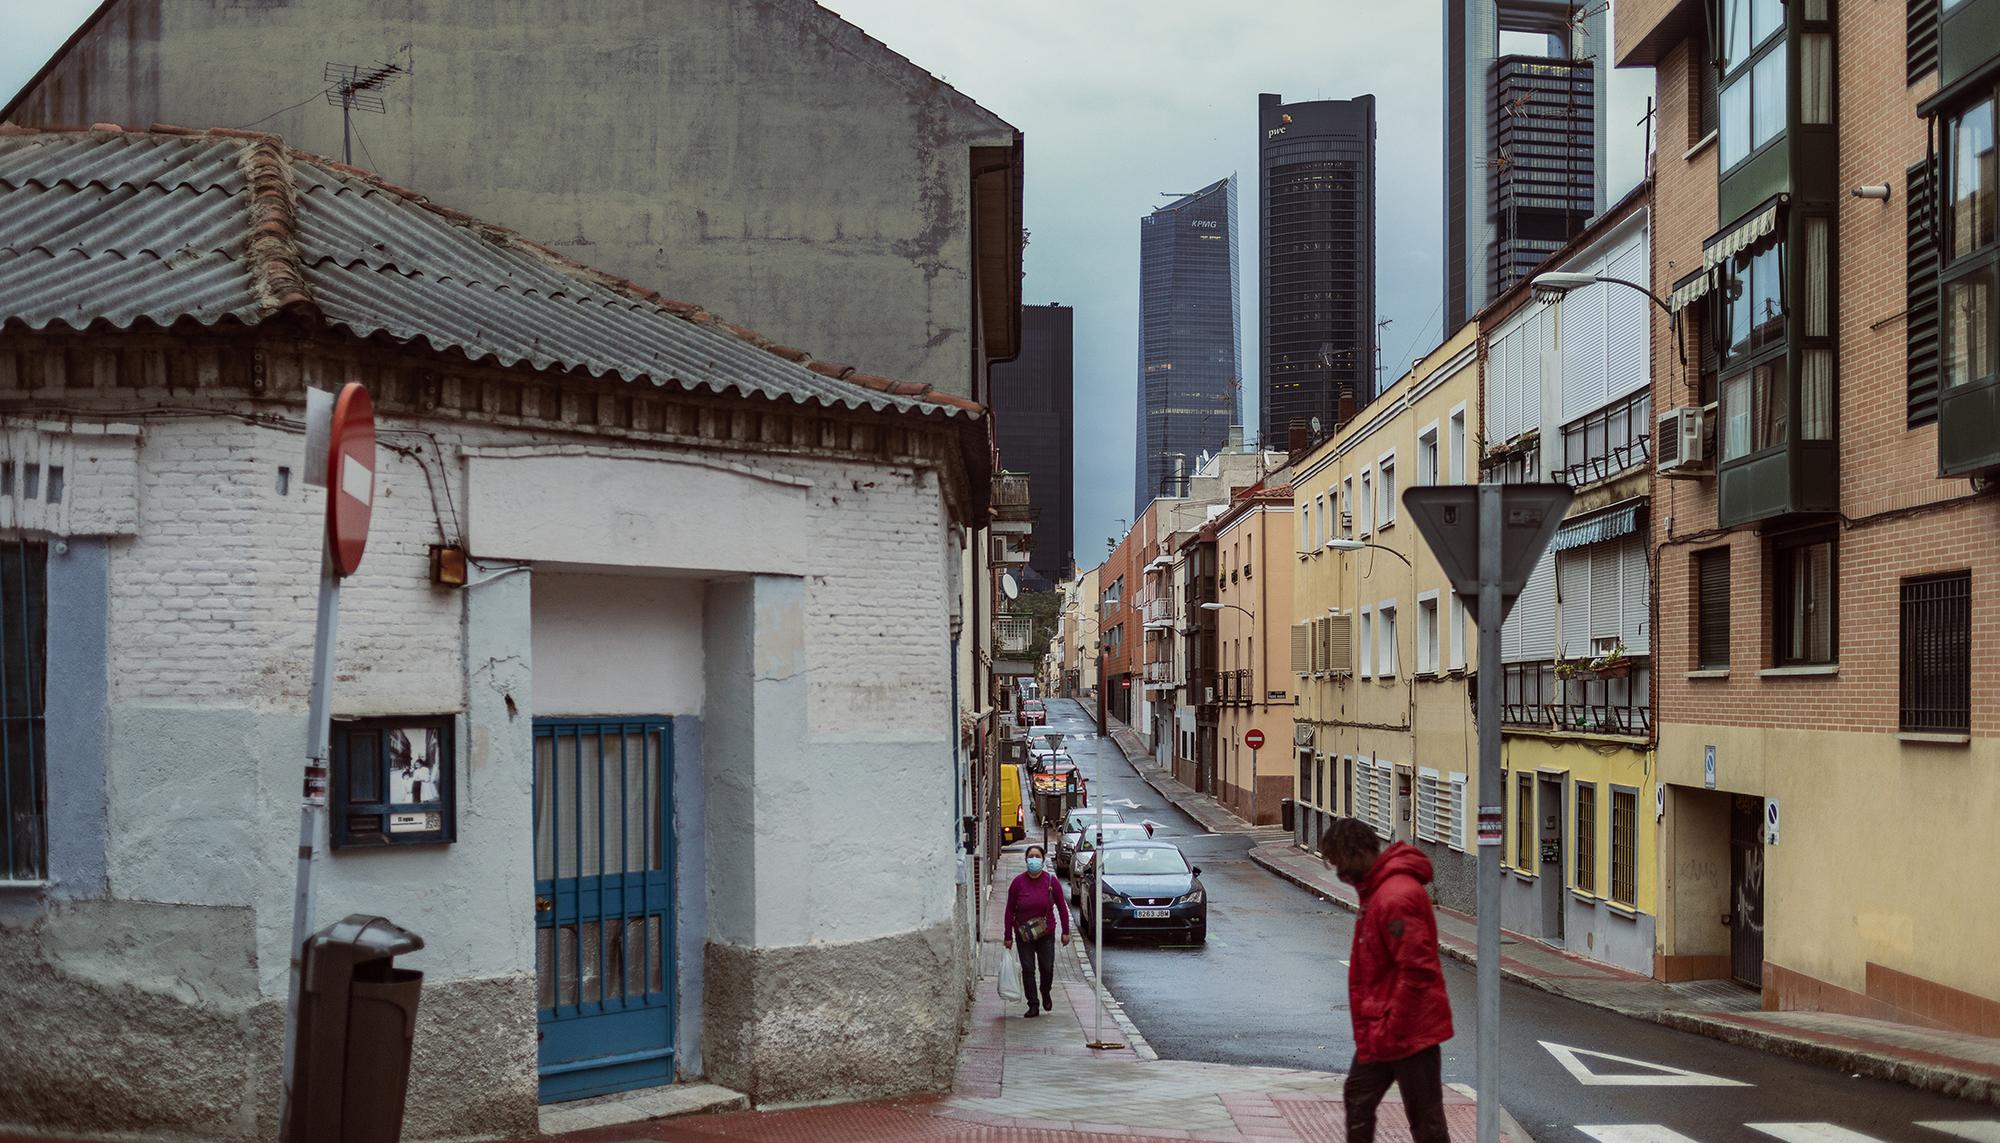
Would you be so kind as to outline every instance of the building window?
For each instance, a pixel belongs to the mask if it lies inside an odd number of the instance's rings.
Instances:
[[[1961,734],[1970,733],[1971,643],[1970,571],[1905,580],[1901,586],[1901,634],[1900,729],[1906,732]]]
[[[1465,849],[1466,823],[1465,819],[1467,774],[1455,772],[1450,775],[1449,786],[1449,803],[1446,811],[1447,847],[1462,853]]]
[[[1941,376],[1945,389],[1994,379],[1996,320],[2000,313],[1995,304],[1997,250],[1996,186],[2000,186],[2000,173],[1995,170],[1995,101],[1989,98],[1953,119],[1949,125],[1946,150],[1947,180],[1944,197],[1946,269],[1943,273],[1941,327]]]
[[[1696,145],[1718,129],[1718,76],[1716,64],[1718,56],[1715,43],[1716,33],[1710,19],[1697,21],[1701,26],[1696,38],[1691,41],[1694,75],[1690,84],[1692,99],[1689,118],[1691,127],[1688,140],[1690,146]]]
[[[1398,666],[1397,661],[1398,647],[1396,618],[1397,610],[1392,603],[1384,603],[1378,606],[1378,623],[1379,647],[1377,659],[1377,676],[1386,679],[1396,677]]]
[[[1300,555],[1314,550],[1312,523],[1314,512],[1314,505],[1308,504],[1302,506],[1300,529]]]
[[[1730,661],[1730,548],[1719,548],[1695,553],[1698,610],[1696,667],[1703,670],[1728,669]]]
[[[1629,906],[1636,906],[1637,826],[1637,794],[1635,790],[1613,787],[1611,822],[1611,900]]]
[[[1723,460],[1733,460],[1786,444],[1789,427],[1789,397],[1783,359],[1779,358],[1751,368],[1722,381],[1722,412],[1724,423]]]
[[[1386,528],[1394,523],[1396,516],[1396,474],[1394,453],[1385,455],[1379,462],[1379,502],[1376,517],[1379,527]]]
[[[1527,773],[1522,773],[1517,776],[1514,819],[1516,848],[1516,868],[1525,872],[1533,872],[1535,867],[1532,861],[1533,851],[1533,816],[1534,776]]]
[[[1465,642],[1465,613],[1463,600],[1454,592],[1446,594],[1448,599],[1449,653],[1447,661],[1450,670],[1460,670],[1466,667]]]
[[[1643,390],[1631,396],[1563,426],[1563,468],[1556,477],[1574,488],[1604,480],[1645,463],[1650,459],[1651,390]]]
[[[1360,609],[1359,672],[1361,678],[1365,679],[1373,677],[1372,664],[1374,656],[1371,654],[1373,625],[1371,611],[1365,607]]]
[[[1416,481],[1418,485],[1425,486],[1437,484],[1439,480],[1439,451],[1438,426],[1434,422],[1419,433],[1417,447],[1417,468]]]
[[[1783,36],[1785,9],[1783,0],[1723,0],[1723,35],[1718,125],[1721,169],[1726,172],[1781,136],[1785,128],[1787,95],[1786,47]]]
[[[1837,555],[1834,541],[1829,537],[1783,540],[1774,548],[1773,569],[1775,622],[1773,635],[1778,666],[1834,664],[1837,654]]]
[[[6,845],[0,853],[0,881],[39,881],[47,879],[45,702],[47,666],[47,545],[11,539],[0,543],[0,795],[4,795],[4,820],[0,820],[0,838]]]
[[[1461,407],[1452,412],[1449,419],[1450,475],[1450,483],[1459,484],[1466,482],[1466,451],[1467,445],[1466,422],[1466,410]]]
[[[1717,331],[1723,368],[1728,369],[1750,355],[1782,344],[1786,333],[1787,299],[1784,290],[1784,243],[1777,242],[1753,254],[1735,257],[1717,292],[1725,313]]]
[[[445,842],[455,839],[453,719],[449,714],[335,721],[332,738],[330,842],[335,849]]]
[[[1352,539],[1354,535],[1354,516],[1353,477],[1343,479],[1340,497],[1340,534],[1342,538]]]
[[[1447,789],[1436,770],[1422,769],[1418,773],[1414,834],[1420,841],[1439,842],[1446,827]]]
[[[1417,629],[1416,634],[1418,659],[1417,670],[1420,675],[1433,675],[1439,671],[1440,651],[1439,603],[1435,593],[1425,598],[1420,597],[1418,602]]]
[[[1575,786],[1575,831],[1573,843],[1575,852],[1575,889],[1587,893],[1595,893],[1596,821],[1596,810],[1595,806],[1597,787],[1595,783],[1578,782]]]
[[[1364,471],[1361,475],[1360,492],[1358,506],[1360,535],[1367,537],[1372,531],[1374,492],[1374,483],[1371,471]]]

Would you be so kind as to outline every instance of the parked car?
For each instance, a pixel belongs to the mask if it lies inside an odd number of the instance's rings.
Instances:
[[[1036,726],[1043,725],[1048,721],[1045,707],[1041,700],[1030,699],[1022,702],[1019,710],[1018,721],[1020,725],[1029,726]]]
[[[1065,877],[1069,877],[1076,844],[1081,832],[1099,819],[1097,810],[1080,808],[1072,811],[1067,815],[1056,843],[1053,856],[1057,873]],[[1123,822],[1122,814],[1118,811],[1105,808],[1101,820],[1111,823]]]
[[[1025,815],[1023,810],[1022,767],[1016,764],[1002,763],[1000,777],[1001,790],[1000,811],[1002,844],[1011,844],[1025,837],[1026,829]]]
[[[1167,841],[1120,841],[1114,844],[1108,841],[1098,858],[1102,861],[1103,930],[1105,937],[1124,936],[1180,937],[1197,944],[1206,942],[1207,902],[1199,868],[1190,866],[1180,848]],[[1081,931],[1088,932],[1097,921],[1095,892],[1083,894],[1080,904]]]
[[[1071,866],[1071,901],[1077,902],[1093,891],[1090,876],[1091,863],[1098,831],[1093,814],[1072,849]],[[1120,821],[1114,822],[1107,821],[1102,827],[1103,841],[1108,846],[1120,842],[1149,840],[1152,832],[1150,824]]]
[[[1057,766],[1063,766],[1074,770],[1076,766],[1074,758],[1065,751],[1030,746],[1028,768],[1031,773],[1039,774]]]

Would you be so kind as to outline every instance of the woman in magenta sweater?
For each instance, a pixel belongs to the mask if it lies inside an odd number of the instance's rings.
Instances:
[[[1035,1017],[1044,1009],[1052,1009],[1055,946],[1059,923],[1061,944],[1068,945],[1072,937],[1066,895],[1056,877],[1044,869],[1044,850],[1039,844],[1027,847],[1027,870],[1010,884],[1003,919],[1003,946],[1017,948],[1028,1006],[1027,1017]]]

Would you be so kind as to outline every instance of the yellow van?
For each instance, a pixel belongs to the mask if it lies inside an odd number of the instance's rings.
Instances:
[[[1000,816],[1002,844],[1010,844],[1019,841],[1025,836],[1025,820],[1022,803],[1021,765],[1004,762],[1000,767]]]

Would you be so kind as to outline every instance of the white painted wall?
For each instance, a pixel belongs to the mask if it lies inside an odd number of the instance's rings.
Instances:
[[[540,570],[532,573],[532,612],[533,710],[536,715],[689,715],[701,713],[703,700],[702,638],[704,583],[697,579],[626,575],[579,574]]]

